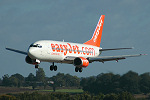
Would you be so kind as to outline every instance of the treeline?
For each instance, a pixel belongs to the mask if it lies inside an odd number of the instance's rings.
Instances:
[[[74,76],[67,74],[59,73],[55,76],[51,77],[46,77],[45,74],[44,70],[41,68],[40,68],[36,71],[36,75],[35,75],[31,73],[26,77],[24,77],[20,74],[17,74],[19,73],[9,76],[8,74],[4,75],[0,81],[0,85],[2,86],[11,87],[25,87],[32,86],[33,88],[33,89],[37,87],[38,86],[43,86],[45,87],[49,85],[49,86],[53,86],[52,85],[56,87],[79,87],[80,85],[80,78],[76,77],[78,76]]]
[[[109,94],[105,95],[101,93],[97,95],[93,95],[88,93],[78,94],[61,93],[55,93],[55,92],[44,94],[36,92],[31,93],[25,92],[26,93],[14,94],[2,95],[0,96],[0,100],[135,100],[135,99],[132,94],[127,92],[123,92],[118,94]]]
[[[138,74],[138,73],[131,71],[130,71],[125,74],[121,76],[121,75],[116,74],[116,75],[112,73],[108,73],[104,74],[105,73],[100,74],[95,77],[82,78],[81,82],[80,80],[80,85],[82,86],[84,91],[87,91],[91,93],[97,94],[102,93],[106,94],[111,93],[119,93],[125,91],[127,91],[134,94],[145,93],[150,93],[150,73],[146,73],[139,75]]]
[[[145,93],[150,93],[150,73],[146,73],[139,75],[138,73],[131,71],[130,71],[123,75],[116,74],[110,73],[102,73],[96,76],[87,77],[81,78],[76,77],[78,76],[73,76],[69,74],[58,73],[57,75],[51,77],[47,77],[46,78],[45,73],[42,68],[40,68],[36,71],[36,75],[35,75],[31,73],[26,77],[23,77],[23,76],[19,74],[15,74],[10,76],[6,74],[7,75],[4,75],[0,81],[0,85],[2,86],[15,87],[25,87],[32,86],[34,90],[37,86],[44,86],[45,89],[47,87],[45,86],[58,87],[73,87],[82,88],[83,90],[93,94],[97,94],[101,93],[105,94],[112,93],[119,93],[125,91],[127,91],[134,94]]]

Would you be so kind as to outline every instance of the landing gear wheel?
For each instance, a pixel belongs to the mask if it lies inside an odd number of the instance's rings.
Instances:
[[[54,67],[54,71],[57,71],[57,66],[55,65]]]
[[[54,61],[53,63],[50,67],[50,70],[52,71],[54,71],[52,70],[57,71],[57,67],[58,66],[54,65]]]
[[[52,70],[53,72],[54,67],[52,64],[50,67],[51,72]]]
[[[39,69],[39,65],[35,65],[36,70],[38,67]]]
[[[79,72],[77,71],[82,72],[83,71],[82,67],[76,67],[75,70],[75,72]]]
[[[83,69],[81,68],[79,68],[79,72],[82,72]]]
[[[75,72],[78,72],[78,67],[76,67],[75,70]]]

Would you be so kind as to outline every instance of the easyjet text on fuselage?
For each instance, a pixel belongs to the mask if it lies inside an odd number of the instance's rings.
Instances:
[[[64,44],[55,43],[51,43],[51,48],[53,52],[62,53],[66,56],[68,54],[75,54],[86,55],[90,55],[95,56],[95,52],[94,48],[85,46],[71,45],[70,43]]]

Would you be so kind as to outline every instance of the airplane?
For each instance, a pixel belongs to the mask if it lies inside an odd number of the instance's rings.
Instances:
[[[49,62],[53,64],[49,67],[52,72],[53,70],[55,71],[57,70],[57,66],[53,63],[60,63],[73,64],[75,67],[75,72],[82,72],[83,68],[86,68],[89,64],[90,63],[97,61],[104,63],[104,62],[109,61],[114,61],[118,62],[118,60],[127,59],[125,58],[132,57],[136,57],[141,56],[146,54],[125,55],[115,56],[100,56],[100,54],[104,51],[116,50],[129,49],[133,49],[131,48],[122,48],[106,49],[102,49],[100,46],[101,41],[102,33],[104,22],[105,15],[101,15],[92,37],[91,39],[84,43],[83,44],[75,43],[61,41],[45,40],[41,40],[31,44],[29,47],[27,52],[22,51],[10,48],[6,48],[6,50],[14,51],[15,52],[26,55],[25,61],[29,64],[31,64],[35,65],[35,68],[39,68],[39,64],[42,62]]]

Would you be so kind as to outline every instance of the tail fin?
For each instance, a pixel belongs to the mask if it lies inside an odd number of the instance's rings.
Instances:
[[[95,46],[100,47],[101,38],[102,34],[103,27],[105,15],[101,15],[101,16],[95,30],[92,37],[89,41],[88,41],[83,44],[91,45]]]

